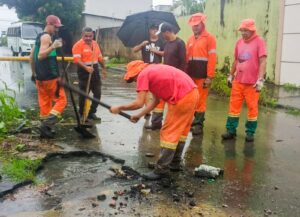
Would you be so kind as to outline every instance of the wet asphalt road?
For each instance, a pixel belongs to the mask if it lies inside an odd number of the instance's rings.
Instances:
[[[215,209],[220,210],[227,216],[263,216],[271,212],[273,216],[300,216],[300,167],[299,163],[300,143],[300,117],[287,114],[283,112],[260,108],[258,127],[254,143],[245,143],[244,123],[246,114],[244,109],[241,118],[236,141],[221,142],[221,135],[224,131],[228,105],[228,99],[223,99],[211,94],[208,101],[204,133],[202,137],[193,137],[189,135],[184,152],[183,161],[187,171],[191,171],[202,163],[224,168],[224,177],[201,185],[201,179],[178,175],[178,184],[182,187],[194,191],[197,205],[204,204]],[[110,154],[126,160],[126,164],[140,172],[148,171],[147,166],[148,161],[156,161],[159,151],[159,131],[151,132],[144,130],[145,120],[141,119],[137,124],[133,124],[123,117],[111,114],[104,108],[99,108],[97,113],[102,119],[101,124],[97,124],[96,128],[99,138],[89,141],[79,139],[73,131],[68,131],[73,142],[58,139],[56,143],[68,150],[95,150]],[[37,107],[35,86],[29,80],[30,72],[28,63],[6,62],[0,62],[0,79],[5,81],[9,87],[18,91],[18,100],[21,106],[27,108]],[[135,98],[134,85],[128,85],[122,79],[122,75],[117,73],[111,73],[103,83],[103,90],[102,100],[108,104],[115,105],[129,102]],[[158,196],[160,201],[153,202],[152,209],[146,211],[150,215],[160,214],[165,217],[167,212],[182,217],[180,206],[174,206],[169,194],[163,194]],[[0,204],[0,214],[12,214],[27,211],[35,211],[28,208],[18,209],[17,202],[8,201]],[[144,157],[147,152],[155,153],[155,158]],[[39,205],[37,211],[47,210],[47,205],[42,209]],[[0,53],[4,54],[10,52],[2,48]],[[30,197],[24,190],[25,197]]]

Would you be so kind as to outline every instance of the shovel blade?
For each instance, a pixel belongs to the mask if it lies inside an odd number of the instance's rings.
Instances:
[[[79,133],[83,138],[87,139],[91,139],[97,137],[91,133],[84,128],[80,126],[76,126],[75,128],[74,126],[75,131]]]

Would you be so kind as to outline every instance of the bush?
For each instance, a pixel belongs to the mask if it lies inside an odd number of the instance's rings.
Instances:
[[[123,64],[127,63],[127,60],[123,57],[114,57],[110,59],[109,62],[109,63],[114,64]]]
[[[5,36],[6,37],[1,37],[0,44],[2,46],[7,46],[7,37]]]
[[[4,83],[5,88],[0,90],[0,137],[2,137],[6,135],[12,128],[17,126],[25,117],[25,112],[20,109],[17,104],[15,98],[16,96],[15,91],[12,90],[7,88],[6,84]]]
[[[213,80],[211,88],[213,92],[220,96],[230,96],[230,91],[231,91],[227,84],[227,75],[221,72],[222,71],[217,71],[215,74],[215,78]]]

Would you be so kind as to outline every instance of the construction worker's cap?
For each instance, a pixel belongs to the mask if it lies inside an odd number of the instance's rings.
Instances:
[[[201,13],[196,13],[194,14],[190,17],[190,18],[188,22],[189,25],[192,26],[197,25],[201,23],[205,24],[206,19],[206,15],[205,15]]]
[[[60,19],[58,19],[60,18],[54,15],[50,15],[48,16],[47,16],[46,20],[46,24],[49,25],[53,25],[58,28],[63,26],[61,23]]]
[[[252,32],[256,31],[255,22],[255,20],[253,19],[246,19],[242,20],[240,25],[238,29],[240,31],[242,29],[246,29],[250,31],[254,31]]]
[[[127,70],[126,74],[124,76],[124,80],[128,81],[129,79],[133,78],[139,74],[144,68],[148,66],[148,63],[145,63],[141,60],[134,60],[127,64],[127,67],[126,65]]]

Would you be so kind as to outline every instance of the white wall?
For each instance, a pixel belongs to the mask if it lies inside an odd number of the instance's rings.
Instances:
[[[300,27],[299,23],[300,19],[300,0],[285,0],[284,11],[283,35],[282,40],[281,66],[280,69],[280,79],[279,83],[282,84],[289,83],[297,85],[300,85]]]
[[[101,28],[100,29],[115,27],[119,27],[122,25],[123,21],[123,20],[109,18],[107,17],[103,17],[91,15],[86,14],[84,17],[84,26],[87,26],[92,28],[93,29]]]
[[[152,9],[152,0],[86,0],[84,13],[103,16],[116,18],[121,19],[125,19],[126,16],[135,13],[150,10]]]

